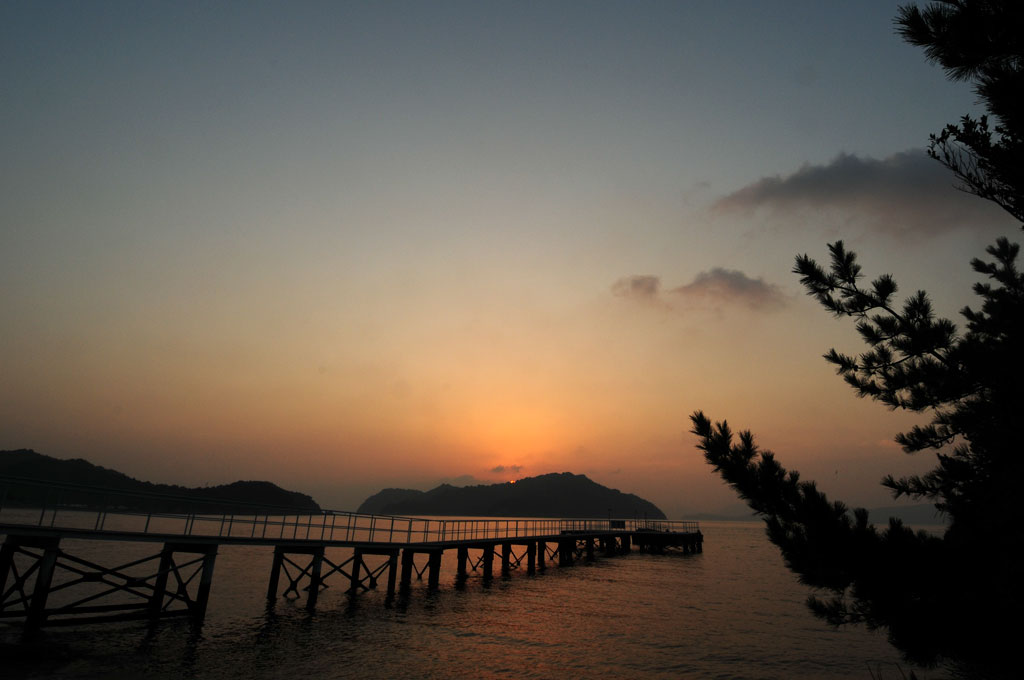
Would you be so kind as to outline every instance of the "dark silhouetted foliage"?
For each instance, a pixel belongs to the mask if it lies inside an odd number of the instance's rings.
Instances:
[[[832,350],[824,356],[860,397],[869,397],[890,407],[928,414],[931,420],[895,437],[906,453],[935,450],[938,464],[926,475],[882,480],[894,495],[928,499],[945,514],[949,525],[942,538],[910,530],[894,519],[881,531],[869,523],[867,511],[831,501],[795,471],[784,470],[771,452],[758,449],[750,432],[733,433],[725,422],[714,424],[700,411],[690,417],[707,461],[766,522],[768,534],[801,581],[824,592],[808,600],[814,612],[833,624],[859,623],[887,630],[891,641],[911,660],[928,665],[944,659],[960,665],[968,675],[1011,675],[1018,671],[1014,638],[1024,600],[1024,506],[1020,499],[1024,469],[1019,429],[1024,407],[1024,276],[1016,268],[1019,247],[1003,237],[970,265],[985,279],[974,286],[981,308],[964,308],[965,330],[935,315],[928,295],[921,290],[896,303],[897,283],[891,275],[880,276],[864,286],[857,258],[841,241],[829,245],[831,261],[827,269],[805,254],[796,258],[795,270],[808,293],[837,317],[852,317],[868,349],[856,357]],[[919,7],[902,7],[897,18],[899,33],[946,69],[951,78],[970,80],[997,125],[990,130],[987,118],[967,118],[932,137],[931,154],[955,173],[966,191],[995,202],[1018,219],[1024,219],[1024,119],[1020,108],[1024,102],[1024,2],[950,0]]]
[[[832,350],[824,356],[858,393],[893,407],[931,414],[931,422],[895,437],[908,453],[937,448],[937,466],[927,475],[882,481],[895,495],[930,499],[950,520],[943,539],[909,531],[894,519],[881,533],[868,523],[867,511],[831,501],[796,472],[783,469],[771,452],[759,450],[749,432],[740,433],[736,442],[726,422],[713,425],[700,411],[691,418],[707,460],[766,522],[770,539],[780,547],[787,564],[806,584],[833,592],[827,599],[811,598],[811,609],[835,625],[857,622],[888,629],[892,642],[914,660],[926,664],[943,657],[968,658],[984,650],[990,656],[1006,642],[1005,618],[1015,618],[1023,600],[1021,586],[1024,511],[1017,497],[1024,469],[1016,430],[1024,407],[1024,327],[1024,277],[1013,265],[1019,248],[1002,239],[988,250],[995,262],[974,261],[974,269],[995,281],[974,286],[983,303],[980,310],[963,309],[968,330],[960,335],[951,320],[935,318],[927,295],[919,291],[898,307],[893,301],[897,286],[890,276],[879,277],[867,288],[859,285],[860,267],[840,241],[830,246],[832,262],[828,272],[806,255],[798,257],[796,267],[807,290],[836,316],[853,316],[869,350],[856,358]]]
[[[1024,69],[1024,4],[1018,0],[943,0],[919,9],[916,5],[901,6],[897,19],[898,31],[907,42],[924,48],[928,59],[941,65],[951,79],[973,81],[976,93],[996,124],[990,126],[988,116],[963,116],[959,124],[950,124],[941,132],[931,136],[930,154],[953,171],[963,184],[965,190],[995,202],[1019,220],[1024,221]]]

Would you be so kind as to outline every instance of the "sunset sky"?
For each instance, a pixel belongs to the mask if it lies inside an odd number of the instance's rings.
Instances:
[[[1015,223],[990,204],[952,189],[953,176],[923,154],[928,134],[978,108],[967,85],[952,82],[894,33],[894,2],[712,2],[3,2],[0,16],[0,449],[29,448],[60,458],[81,457],[145,480],[193,486],[263,478],[312,495],[324,506],[348,510],[384,486],[428,488],[446,480],[492,482],[567,470],[652,500],[672,517],[727,507],[736,501],[695,450],[687,416],[697,409],[756,433],[759,442],[831,494],[856,504],[889,505],[880,477],[929,469],[933,455],[905,456],[891,437],[919,419],[856,398],[820,357],[827,349],[862,350],[851,322],[835,320],[802,293],[791,265],[799,252],[825,259],[827,242],[841,238],[857,252],[868,276],[893,271],[904,293],[926,288],[946,316],[972,301],[970,261],[1000,234],[1019,240]]]

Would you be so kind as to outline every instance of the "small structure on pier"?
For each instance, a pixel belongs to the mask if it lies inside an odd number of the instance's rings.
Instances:
[[[101,620],[190,616],[201,622],[206,612],[218,548],[227,545],[265,545],[274,547],[267,592],[271,605],[278,597],[305,598],[305,607],[313,609],[328,580],[341,581],[352,596],[377,587],[385,578],[388,599],[411,586],[412,580],[426,577],[429,588],[438,588],[444,551],[456,550],[456,585],[477,571],[486,580],[493,578],[496,562],[503,576],[524,566],[531,576],[553,562],[566,567],[579,560],[627,553],[633,548],[658,554],[670,550],[693,553],[702,551],[703,536],[696,522],[613,519],[445,519],[386,516],[330,511],[317,515],[291,515],[280,509],[238,505],[234,512],[215,515],[130,512],[118,509],[118,493],[72,485],[48,485],[55,500],[44,509],[4,506],[13,487],[43,483],[31,480],[0,478],[0,533],[7,536],[0,549],[0,620],[22,620],[27,627]],[[122,565],[104,566],[62,550],[61,541],[68,538],[160,544],[158,552]],[[350,548],[348,559],[335,562],[327,555],[327,548]],[[69,507],[59,501],[63,487],[72,487],[75,504]],[[57,593],[65,597],[58,605],[52,596]],[[81,502],[91,492],[96,498]]]

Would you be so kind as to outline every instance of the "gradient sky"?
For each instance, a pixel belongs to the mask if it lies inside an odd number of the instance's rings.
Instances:
[[[928,135],[976,108],[974,96],[894,35],[892,2],[714,2],[3,2],[0,17],[0,448],[30,448],[60,458],[81,457],[150,481],[198,485],[261,477],[313,495],[324,506],[347,509],[383,486],[428,488],[444,480],[498,481],[556,471],[584,473],[600,483],[649,498],[674,517],[722,508],[736,501],[695,450],[687,416],[696,409],[755,432],[760,443],[834,495],[856,504],[888,505],[880,477],[930,468],[931,454],[907,457],[891,439],[919,419],[856,398],[820,357],[826,350],[861,351],[851,323],[833,319],[803,294],[790,268],[797,252],[825,258],[827,242],[841,237],[858,252],[868,276],[893,271],[904,292],[927,288],[947,316],[971,301],[969,260],[1001,234],[1017,237],[1016,225],[991,205],[952,189],[953,177],[923,154]]]

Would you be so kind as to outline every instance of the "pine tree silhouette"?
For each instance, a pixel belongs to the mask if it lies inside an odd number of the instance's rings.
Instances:
[[[769,538],[780,548],[787,565],[805,583],[828,593],[809,597],[811,610],[832,624],[860,623],[888,631],[890,641],[910,660],[927,666],[943,660],[958,664],[967,675],[999,675],[1019,671],[1015,643],[1024,597],[1024,506],[1020,499],[1024,477],[1020,429],[1024,411],[1024,277],[1015,266],[1019,247],[1003,237],[987,249],[990,260],[973,259],[973,270],[987,279],[973,286],[982,306],[961,310],[967,326],[962,333],[950,319],[936,318],[928,295],[921,290],[896,303],[897,283],[891,275],[878,276],[865,287],[857,257],[839,241],[829,245],[831,261],[827,269],[805,254],[797,257],[794,269],[808,293],[837,317],[852,317],[868,350],[855,357],[832,350],[824,356],[856,392],[891,407],[929,414],[932,421],[895,437],[906,453],[936,450],[937,464],[927,475],[882,480],[894,495],[928,499],[948,517],[948,528],[942,538],[909,530],[894,518],[882,530],[869,523],[867,511],[831,501],[810,482],[782,467],[771,452],[759,448],[748,430],[735,435],[725,421],[713,424],[700,410],[690,417],[706,460],[766,522]],[[953,171],[964,190],[998,204],[1018,220],[1024,219],[1024,4],[1018,1],[948,0],[921,8],[911,5],[899,8],[897,30],[909,42],[919,46],[954,79],[969,80],[995,123],[967,116],[931,138],[930,154]]]

